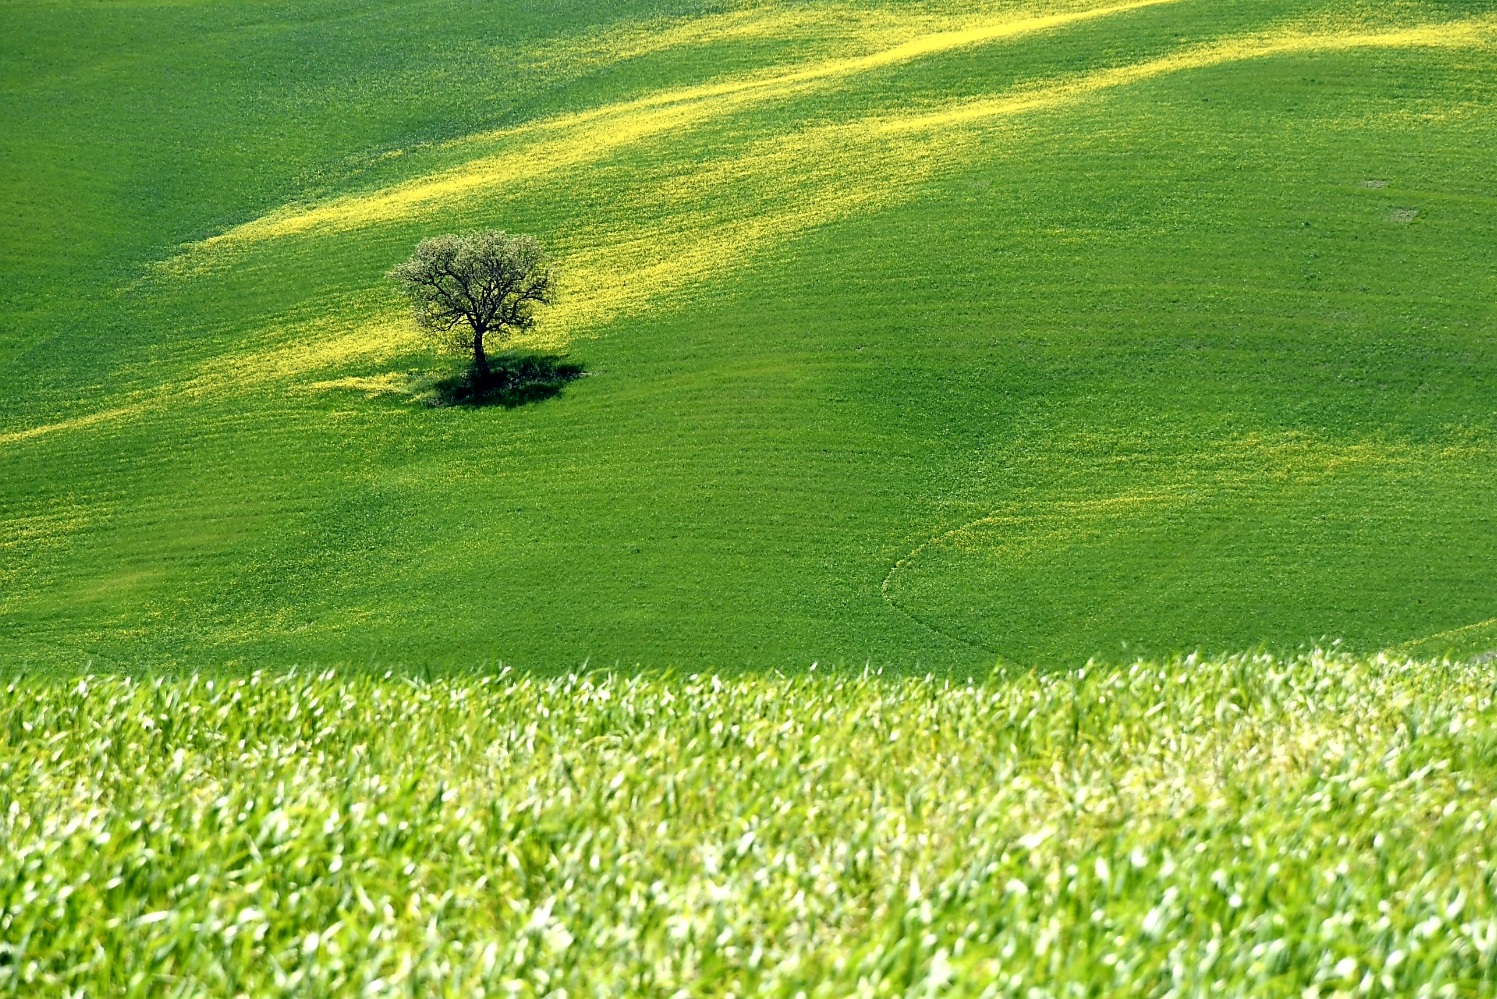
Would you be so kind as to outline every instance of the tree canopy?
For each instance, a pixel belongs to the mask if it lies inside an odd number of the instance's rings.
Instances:
[[[522,235],[512,236],[501,230],[484,230],[467,233],[440,235],[420,241],[411,257],[388,273],[411,301],[417,323],[444,347],[471,355],[475,374],[482,380],[490,375],[485,337],[504,339],[529,328],[534,324],[534,307],[554,301],[556,279],[551,259],[535,239]]]

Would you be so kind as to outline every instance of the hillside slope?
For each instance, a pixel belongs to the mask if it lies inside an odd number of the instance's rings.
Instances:
[[[271,662],[770,665],[794,662],[945,666],[1046,663],[1196,648],[1290,647],[1336,635],[1351,649],[1477,652],[1497,645],[1497,534],[1492,521],[1497,253],[1497,15],[1489,4],[1189,1],[995,4],[392,3],[314,2],[8,6],[0,51],[0,655],[15,665],[124,668]],[[567,288],[528,346],[566,352],[588,372],[555,398],[515,409],[430,409],[421,398],[445,364],[421,349],[384,274],[423,235],[490,224],[535,234],[559,252]]]

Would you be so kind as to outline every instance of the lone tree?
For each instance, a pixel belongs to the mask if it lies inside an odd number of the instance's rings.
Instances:
[[[502,339],[533,326],[533,307],[554,301],[555,275],[550,258],[530,236],[511,236],[497,229],[444,235],[422,240],[410,258],[389,273],[411,300],[418,324],[444,346],[464,354],[471,350],[475,379],[481,383],[490,377],[485,336]]]

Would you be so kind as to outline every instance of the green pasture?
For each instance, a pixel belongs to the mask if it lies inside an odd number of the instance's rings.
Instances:
[[[6,0],[0,22],[0,658],[18,670],[147,670],[296,663],[386,667],[807,664],[958,670],[1257,647],[1288,650],[1339,637],[1347,650],[1474,654],[1497,646],[1497,425],[1497,10],[1490,3],[1176,0],[1114,8],[1074,4],[417,2],[169,3]],[[566,354],[587,371],[553,398],[518,408],[431,408],[429,385],[456,365],[423,349],[383,274],[427,234],[489,226],[534,234],[555,250],[568,284],[525,348]]]

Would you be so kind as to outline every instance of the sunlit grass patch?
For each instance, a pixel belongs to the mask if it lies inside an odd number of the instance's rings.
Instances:
[[[161,265],[163,272],[189,274],[212,265],[212,254],[249,243],[275,239],[319,229],[339,231],[412,218],[425,211],[450,210],[456,201],[596,164],[619,150],[648,141],[671,142],[679,132],[723,120],[767,102],[781,101],[879,70],[961,49],[1056,29],[1095,18],[1115,16],[1174,0],[1131,0],[1125,3],[1047,13],[969,14],[963,21],[942,23],[942,30],[929,30],[929,23],[918,18],[886,27],[875,37],[885,46],[867,54],[827,59],[809,58],[799,65],[768,67],[740,78],[683,88],[670,88],[639,98],[464,140],[498,145],[501,151],[377,191],[339,198],[314,206],[288,206],[204,241]],[[798,23],[798,16],[776,16],[761,29],[770,33],[781,20]],[[688,45],[700,36],[688,33],[673,44]]]
[[[618,150],[647,141],[670,141],[677,133],[738,114],[764,102],[795,97],[808,89],[958,49],[1067,26],[1089,19],[1124,14],[1168,0],[1137,0],[1128,3],[1041,16],[976,19],[972,26],[927,33],[868,55],[817,62],[791,69],[778,67],[748,78],[673,90],[481,137],[508,147],[502,152],[368,194],[353,195],[316,206],[290,206],[209,239],[162,267],[191,273],[198,259],[214,250],[321,229],[336,231],[412,218],[425,211],[448,209],[463,199],[597,163]],[[945,109],[875,118],[866,127],[875,134],[889,136],[907,132],[943,132],[996,117],[1051,107],[1104,91],[1160,76],[1233,62],[1312,52],[1333,52],[1364,48],[1485,47],[1494,44],[1494,22],[1487,17],[1390,30],[1359,30],[1342,25],[1319,31],[1290,30],[1193,46],[1162,57],[1023,88],[1018,93],[959,103]]]
[[[1480,48],[1493,44],[1493,21],[1477,18],[1388,30],[1361,30],[1333,20],[1322,31],[1294,28],[1183,47],[1165,56],[1027,83],[1009,92],[899,111],[874,107],[827,121],[817,116],[749,129],[745,137],[683,160],[668,151],[684,132],[725,123],[765,102],[789,100],[815,88],[943,53],[1151,7],[1154,0],[1043,15],[972,15],[967,26],[929,32],[878,51],[657,94],[476,138],[501,150],[393,186],[309,206],[289,206],[202,242],[161,265],[162,275],[199,275],[265,243],[290,238],[346,240],[350,230],[498,217],[527,203],[573,198],[602,207],[555,233],[567,294],[527,345],[554,350],[619,318],[659,306],[678,292],[735,268],[813,228],[912,197],[931,174],[972,161],[1016,120],[1150,80],[1242,61],[1363,49]],[[632,183],[618,188],[615,171],[633,172]],[[655,158],[642,166],[627,158],[648,154]]]
[[[21,448],[57,435],[84,431],[137,420],[171,409],[245,393],[285,389],[313,375],[358,364],[378,364],[419,349],[419,337],[408,323],[376,313],[372,316],[357,304],[342,301],[345,311],[327,312],[319,316],[266,325],[257,331],[257,339],[234,354],[216,357],[186,367],[180,377],[126,393],[124,402],[93,409],[91,399],[79,405],[80,414],[0,433],[0,447]]]

